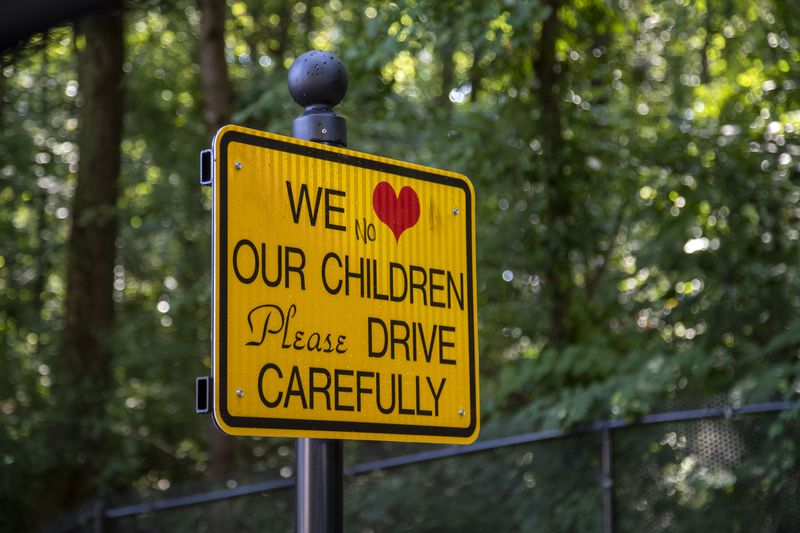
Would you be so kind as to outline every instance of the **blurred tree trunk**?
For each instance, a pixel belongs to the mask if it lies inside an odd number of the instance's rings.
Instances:
[[[38,253],[34,252],[36,257],[35,266],[35,277],[33,281],[33,311],[38,320],[40,318],[44,304],[43,296],[47,279],[50,269],[50,255],[46,236],[50,231],[46,209],[49,193],[44,187],[36,187],[33,199],[36,213],[36,226],[34,232],[37,241],[35,245],[38,249]],[[40,79],[46,79],[49,66],[47,54],[43,52],[43,58],[40,68]],[[51,112],[48,99],[44,99],[43,104],[44,116],[49,116]],[[4,96],[0,90],[0,102]],[[43,325],[44,329],[48,327],[47,323]],[[0,128],[3,123],[0,119]]]
[[[470,96],[470,102],[474,103],[478,101],[478,94],[483,76],[483,70],[480,65],[480,62],[483,57],[486,40],[480,40],[474,44],[473,63],[469,71],[469,81],[471,89]]]
[[[282,2],[277,13],[280,19],[278,29],[278,33],[274,41],[275,45],[271,49],[273,54],[273,58],[276,62],[277,68],[284,70],[284,62],[285,56],[289,43],[289,28],[292,23],[291,18],[291,14],[292,6],[290,2]]]
[[[304,23],[306,36],[306,46],[308,50],[312,50],[314,48],[313,44],[312,33],[314,30],[314,19],[313,10],[314,4],[313,0],[306,0],[305,4],[306,8],[304,19]]]
[[[539,104],[543,154],[543,176],[546,187],[548,203],[545,219],[548,230],[546,244],[550,257],[544,276],[551,303],[548,338],[551,345],[558,347],[570,342],[573,336],[568,315],[571,286],[568,237],[571,230],[568,226],[571,207],[570,191],[564,173],[564,139],[562,133],[560,99],[560,77],[561,67],[556,60],[556,43],[559,31],[558,12],[561,0],[547,0],[546,4],[550,9],[549,15],[543,22],[537,50],[534,57],[535,93]]]
[[[199,7],[201,11],[200,71],[203,100],[203,116],[208,131],[212,134],[229,120],[230,108],[232,93],[225,58],[224,28],[225,22],[225,7],[224,0],[199,0]]]
[[[706,9],[704,19],[705,38],[700,52],[701,68],[701,81],[704,85],[710,83],[711,79],[709,71],[709,62],[708,51],[711,44],[711,38],[712,30],[711,26],[712,18],[712,0],[706,0]]]
[[[0,307],[0,324],[6,324],[11,323],[14,317],[13,312],[14,301],[8,297],[13,283],[14,278],[12,270],[14,259],[14,254],[8,254],[8,257],[4,257],[5,268],[0,269],[0,284],[5,287],[5,292],[2,304]],[[8,360],[9,347],[8,340],[10,327],[0,327],[0,358]],[[4,131],[3,128],[5,124],[4,114],[5,108],[6,81],[5,76],[0,75],[0,131]],[[3,224],[0,227],[0,231],[7,232],[7,234],[13,234],[12,227],[9,221],[9,225]]]
[[[62,463],[54,469],[47,485],[50,509],[57,511],[71,508],[103,489],[99,477],[108,455],[108,428],[104,419],[108,392],[112,386],[112,350],[109,337],[114,320],[113,275],[118,222],[116,213],[123,107],[122,81],[123,43],[122,14],[116,11],[90,14],[79,22],[77,30],[85,39],[85,46],[78,58],[79,83],[82,94],[79,141],[80,165],[71,208],[72,223],[67,252],[67,289],[59,368],[56,377],[57,416],[53,429],[53,446],[64,454],[57,457]]]
[[[439,105],[445,110],[449,111],[452,105],[450,98],[450,93],[454,86],[454,77],[455,79],[453,56],[454,49],[451,43],[445,43],[439,50],[441,65],[442,65],[440,94],[438,98]]]
[[[224,27],[225,21],[225,7],[224,0],[199,0],[199,7],[201,11],[200,71],[203,100],[203,115],[209,136],[213,135],[219,128],[229,121],[232,92],[225,59]],[[208,434],[210,461],[210,472],[213,478],[222,479],[233,473],[236,467],[235,438],[225,434],[216,428],[211,417],[208,417]]]
[[[5,276],[5,283],[0,278],[0,282],[6,287],[6,297],[3,305],[0,309],[0,323],[4,323],[15,316],[15,301],[7,297],[14,283],[13,269],[14,259],[14,254],[9,254],[9,256],[4,258],[5,264],[5,268],[0,270]],[[6,80],[5,76],[0,75],[0,132],[5,124],[4,116],[5,106]],[[8,336],[9,328],[5,327],[0,328],[0,357],[6,358],[7,348],[8,345],[6,340]]]
[[[455,51],[455,34],[450,25],[454,23],[451,10],[455,8],[449,3],[442,3],[439,8],[443,8],[440,15],[442,20],[443,27],[449,30],[438,36],[435,45],[435,52],[441,65],[440,93],[437,99],[442,110],[448,114],[451,110],[450,91],[454,88],[455,72],[455,67],[453,59],[453,55]]]
[[[4,120],[4,114],[5,104],[4,100],[6,91],[6,85],[5,76],[0,76],[0,129],[4,126],[5,121]]]

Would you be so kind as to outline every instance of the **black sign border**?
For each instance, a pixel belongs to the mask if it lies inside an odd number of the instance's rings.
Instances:
[[[216,262],[217,266],[218,298],[219,313],[218,334],[214,340],[220,367],[216,373],[219,377],[218,396],[214,401],[216,412],[229,427],[241,429],[269,429],[320,432],[363,433],[383,436],[398,435],[467,438],[473,435],[477,426],[476,367],[477,350],[476,343],[473,256],[474,229],[471,191],[467,183],[456,178],[419,169],[404,167],[385,162],[251,134],[236,130],[222,131],[219,141],[219,171],[214,178],[214,186],[219,197],[219,225],[216,229],[218,242]],[[468,427],[432,427],[414,424],[397,424],[366,422],[333,421],[233,416],[227,409],[227,348],[228,256],[227,212],[228,204],[228,146],[232,143],[239,143],[333,162],[424,181],[432,182],[461,189],[465,192],[466,204],[467,295],[469,336],[470,423]]]

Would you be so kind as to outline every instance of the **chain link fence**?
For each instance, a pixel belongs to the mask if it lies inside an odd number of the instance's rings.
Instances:
[[[800,442],[799,403],[778,402],[730,408],[725,406],[648,415],[634,421],[613,420],[594,423],[568,432],[544,431],[481,441],[466,447],[436,447],[421,452],[360,464],[345,470],[345,530],[356,532],[410,531],[635,532],[685,532],[710,531],[776,533],[800,531],[800,460],[796,444]],[[148,531],[294,531],[295,498],[292,478],[113,507],[96,503],[66,519],[55,531],[131,532]]]

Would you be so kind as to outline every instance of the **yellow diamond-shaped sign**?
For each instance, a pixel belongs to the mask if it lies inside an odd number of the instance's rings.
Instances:
[[[472,442],[479,432],[479,406],[474,211],[474,190],[463,175],[234,126],[225,126],[215,135],[213,193],[214,293],[213,338],[214,420],[223,431],[237,435],[460,443]]]

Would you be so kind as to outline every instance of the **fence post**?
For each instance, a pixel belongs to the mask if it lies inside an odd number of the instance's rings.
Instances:
[[[98,498],[93,504],[92,512],[93,516],[93,521],[94,527],[93,529],[94,533],[104,533],[105,529],[105,500],[102,498]]]
[[[601,460],[602,466],[603,511],[603,533],[614,533],[614,489],[613,466],[613,451],[612,430],[609,428],[604,428],[601,435],[602,441],[602,456]]]
[[[319,51],[310,51],[298,57],[290,68],[288,75],[289,91],[295,102],[305,108],[305,112],[293,121],[292,135],[300,139],[338,146],[346,146],[346,120],[335,114],[332,108],[341,101],[347,91],[347,80],[345,68],[339,59],[331,53]],[[343,529],[343,462],[342,441],[332,439],[312,439],[302,438],[297,440],[296,453],[297,466],[296,477],[296,533],[340,533]]]

